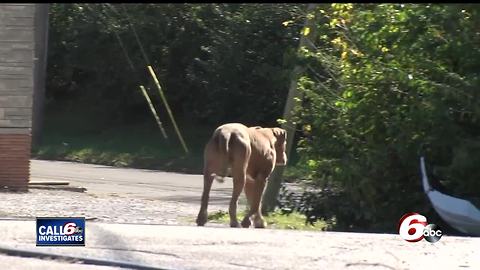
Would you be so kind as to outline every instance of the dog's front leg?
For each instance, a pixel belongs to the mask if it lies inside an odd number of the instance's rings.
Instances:
[[[262,203],[262,199],[266,183],[266,178],[261,176],[260,175],[255,182],[253,201],[253,203],[251,206],[251,214],[254,215],[254,224],[255,228],[266,228],[267,224],[262,215],[261,207]]]
[[[232,197],[230,203],[229,209],[230,221],[230,227],[240,227],[240,225],[237,219],[237,212],[238,200],[241,193],[244,187],[245,183],[245,174],[237,174],[239,175],[234,175],[233,188]]]
[[[250,218],[253,214],[252,209],[253,204],[254,206],[255,190],[255,180],[251,175],[247,174],[246,184],[244,189],[248,204],[249,208],[249,210],[245,216],[241,223],[242,227],[246,228],[250,227],[252,223]]]

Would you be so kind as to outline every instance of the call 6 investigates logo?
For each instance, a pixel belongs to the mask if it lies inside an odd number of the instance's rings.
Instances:
[[[443,233],[439,226],[435,224],[427,224],[427,218],[424,216],[414,212],[403,215],[399,222],[398,226],[399,234],[403,239],[409,242],[417,242],[423,239],[431,243],[439,241],[443,234]]]
[[[36,246],[85,246],[85,218],[69,217],[70,218],[37,217],[36,224]]]

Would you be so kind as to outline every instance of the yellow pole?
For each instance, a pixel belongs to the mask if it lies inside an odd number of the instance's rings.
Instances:
[[[140,89],[145,97],[152,113],[165,139],[168,139],[168,137],[165,131],[157,113],[149,96],[146,90],[143,85],[140,85]]]
[[[148,69],[160,93],[160,95],[168,113],[174,126],[176,132],[183,147],[186,154],[190,153],[189,152],[186,144],[179,130],[175,120],[169,106],[165,96],[161,87],[158,79],[152,67],[149,64]]]

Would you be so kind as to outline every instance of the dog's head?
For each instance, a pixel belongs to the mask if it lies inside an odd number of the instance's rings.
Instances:
[[[287,131],[281,128],[271,128],[273,134],[276,139],[274,145],[276,153],[276,165],[281,166],[285,166],[287,162],[286,147]]]

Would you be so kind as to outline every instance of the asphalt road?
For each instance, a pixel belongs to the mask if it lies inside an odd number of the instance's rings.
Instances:
[[[123,168],[117,168],[106,166],[56,161],[31,160],[31,179],[34,181],[69,181],[71,185],[86,187],[89,193],[108,195],[119,195],[139,198],[152,199],[199,204],[203,186],[203,177],[200,175],[194,175],[146,170]],[[228,177],[224,184],[215,182],[212,187],[210,204],[214,204],[227,205],[230,197],[232,184]]]
[[[35,247],[34,221],[11,221],[0,221],[0,269],[101,269],[105,266],[91,265],[74,265],[58,259],[58,255],[103,260],[114,260],[141,264],[164,269],[382,269],[480,269],[480,238],[444,236],[439,242],[432,244],[423,240],[416,243],[406,242],[396,234],[382,234],[296,231],[261,229],[245,229],[214,227],[116,224],[90,221],[86,227],[87,237],[86,247]],[[33,160],[32,165],[32,180],[44,181],[65,180],[74,185],[86,187],[89,192],[108,198],[129,202],[129,197],[143,199],[149,204],[155,201],[176,202],[180,205],[190,205],[196,209],[202,187],[202,177],[198,175],[188,175],[144,170],[126,169],[62,162],[39,161]],[[212,203],[227,206],[232,183],[216,184],[212,194]],[[36,258],[26,258],[19,256],[6,256],[13,249],[51,254],[53,261]],[[1,197],[10,207],[5,212],[11,211],[20,196],[7,194]],[[0,217],[3,208],[0,202]],[[34,203],[22,197],[25,202]],[[121,211],[112,214],[123,215]],[[163,212],[160,206],[157,213]]]

